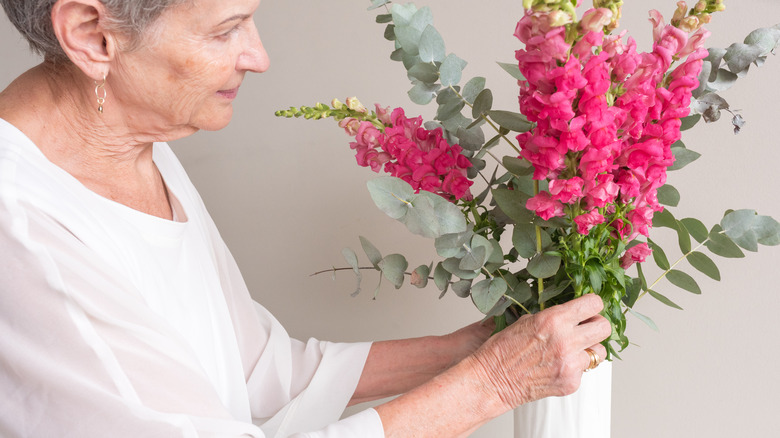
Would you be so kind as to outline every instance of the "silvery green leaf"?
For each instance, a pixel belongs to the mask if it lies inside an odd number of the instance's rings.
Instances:
[[[753,31],[747,36],[743,43],[758,47],[760,51],[761,56],[765,56],[773,52],[777,46],[780,39],[780,29],[776,28],[761,28]]]
[[[460,259],[454,258],[447,258],[442,263],[443,267],[449,272],[458,277],[462,279],[473,279],[479,276],[480,272],[479,270],[473,270],[475,271],[460,269]]]
[[[475,77],[468,81],[465,85],[463,89],[462,96],[468,103],[473,104],[478,95],[483,91],[485,87],[486,81],[484,77]]]
[[[719,120],[722,110],[728,110],[729,106],[728,102],[720,96],[715,93],[707,93],[695,99],[692,104],[692,108],[696,113],[701,114],[707,123],[713,122]]]
[[[732,119],[732,124],[734,128],[734,132],[735,134],[739,134],[746,123],[740,114],[735,114]]]
[[[489,239],[489,243],[490,243],[493,249],[489,250],[488,263],[502,265],[504,264],[504,259],[503,250],[498,241],[494,239]]]
[[[417,54],[412,54],[404,51],[401,61],[403,63],[404,67],[407,71],[414,67],[416,65],[422,62],[422,61]]]
[[[738,210],[726,214],[722,220],[721,225],[726,235],[735,243],[746,250],[753,251],[757,251],[759,243],[771,245],[777,245],[780,241],[780,224],[769,216],[760,216],[753,210]]]
[[[396,289],[399,289],[403,284],[405,272],[408,266],[407,260],[401,254],[390,254],[381,260],[378,265],[384,277],[394,285]]]
[[[391,13],[394,21],[397,25],[401,26],[405,26],[409,24],[412,18],[417,11],[416,7],[413,3],[409,3],[403,4],[395,3],[391,8]]]
[[[396,27],[393,23],[389,23],[385,28],[384,33],[384,38],[389,41],[396,41],[397,43],[395,32],[395,27]]]
[[[716,281],[720,281],[721,278],[719,270],[714,262],[706,255],[697,251],[695,251],[688,255],[687,260],[693,267]]]
[[[519,256],[526,259],[529,259],[537,253],[537,244],[536,227],[531,224],[516,224],[514,227],[512,239],[513,245],[517,251]],[[542,248],[548,247],[552,242],[548,233],[544,231],[541,232],[542,240]]]
[[[472,284],[472,280],[460,280],[452,284],[452,289],[458,297],[465,298],[469,296],[471,289]]]
[[[526,268],[531,275],[537,278],[546,278],[554,276],[557,273],[562,261],[560,256],[544,253],[535,255],[529,262]]]
[[[369,6],[367,10],[372,10],[378,8],[387,4],[390,3],[390,0],[371,0],[371,6]]]
[[[533,293],[531,287],[527,282],[523,281],[519,281],[516,277],[512,276],[508,276],[504,279],[508,282],[508,288],[507,295],[519,303],[523,303],[533,297]]]
[[[480,270],[484,265],[487,259],[487,250],[483,247],[476,247],[467,249],[466,253],[460,261],[458,268],[466,271],[473,271]]]
[[[344,248],[342,251],[342,255],[350,267],[352,267],[356,277],[356,287],[355,291],[350,295],[354,297],[360,293],[361,289],[361,284],[362,276],[361,272],[359,268],[357,256],[353,250],[349,248]]]
[[[499,188],[492,191],[493,197],[499,208],[510,218],[517,224],[529,223],[533,222],[534,214],[526,208],[526,203],[531,197],[519,190],[511,190],[503,188]]]
[[[443,39],[439,33],[432,25],[428,25],[424,30],[421,35],[419,43],[419,55],[422,61],[429,63],[436,62],[442,62],[444,59],[446,54],[445,49],[445,44]]]
[[[488,112],[489,117],[502,127],[511,131],[520,132],[520,133],[529,131],[533,126],[522,114],[503,110],[493,110]]]
[[[432,85],[438,81],[439,75],[438,70],[435,65],[428,63],[424,62],[420,62],[409,69],[407,73],[409,78],[416,79],[428,85]]]
[[[658,267],[663,270],[668,270],[671,266],[665,253],[662,248],[652,241],[653,240],[648,239],[648,245],[653,252],[652,253],[655,262]]]
[[[629,312],[646,324],[652,329],[655,331],[659,331],[659,330],[656,324],[648,317],[642,314],[637,312],[630,308],[628,308]]]
[[[466,229],[466,221],[461,211],[453,204],[447,201],[440,196],[421,190],[420,193],[413,197],[411,203],[407,208],[406,215],[399,219],[411,233],[430,238],[435,238],[445,234],[461,232]]]
[[[446,131],[452,133],[456,133],[460,127],[466,127],[470,124],[471,120],[467,118],[460,113],[457,113],[450,117],[446,120],[442,120],[442,125]]]
[[[480,127],[476,127],[471,129],[467,129],[459,127],[456,134],[459,140],[458,143],[462,148],[473,151],[477,151],[484,145],[485,141],[484,133]]]
[[[674,207],[678,205],[680,201],[680,194],[678,190],[669,184],[665,184],[657,189],[657,194],[658,202],[662,205]]]
[[[724,91],[732,87],[737,80],[738,79],[738,75],[727,70],[723,69],[719,69],[716,76],[715,80],[708,82],[707,87],[708,91],[712,91],[717,92]]]
[[[463,70],[467,63],[463,60],[453,54],[449,54],[442,63],[440,67],[440,81],[443,87],[447,87],[455,85],[459,83],[461,79]]]
[[[714,225],[710,232],[708,241],[706,241],[705,246],[713,253],[722,257],[731,258],[740,258],[744,257],[744,253],[740,249],[723,231],[722,227],[719,225]]]
[[[723,58],[727,53],[726,49],[718,48],[708,48],[708,56],[704,60],[704,64],[710,64],[710,70],[705,77],[704,83],[713,81],[715,80]]]
[[[460,258],[464,255],[466,250],[464,246],[471,241],[474,234],[470,228],[465,231],[460,233],[455,233],[445,234],[435,239],[435,247],[438,255],[445,258],[454,257]]]
[[[475,99],[472,110],[472,116],[476,119],[481,119],[483,115],[488,113],[492,109],[493,99],[492,91],[489,89],[483,89]]]
[[[654,213],[653,217],[653,221],[652,225],[656,228],[660,227],[664,227],[672,229],[676,229],[676,220],[672,214],[668,209],[664,209],[664,210]]]
[[[701,294],[701,290],[696,281],[688,274],[678,270],[672,269],[666,274],[666,278],[673,284],[689,292],[696,294]]]
[[[425,105],[431,102],[435,94],[439,87],[437,84],[433,85],[429,85],[422,82],[418,82],[409,90],[408,95],[410,99],[413,102],[420,105]]]
[[[471,291],[472,300],[478,309],[485,314],[489,312],[498,302],[507,290],[507,283],[503,279],[496,277],[497,278],[483,280],[472,286]]]
[[[423,32],[427,27],[433,23],[433,15],[431,9],[426,6],[416,11],[409,22],[410,26],[411,26]]]
[[[405,216],[411,205],[411,199],[413,199],[414,191],[410,185],[401,179],[390,177],[382,177],[371,180],[367,184],[371,196],[378,208],[394,219],[399,220]]]
[[[727,52],[723,59],[727,64],[730,71],[736,74],[740,77],[744,77],[747,73],[751,64],[757,60],[762,55],[762,51],[761,47],[738,43],[735,43],[727,48]]]
[[[497,64],[505,71],[511,75],[514,78],[520,81],[524,81],[525,78],[520,71],[518,63],[506,63],[498,62]]]
[[[399,62],[403,61],[403,57],[405,53],[402,48],[398,48],[391,53],[390,58],[391,60]]]
[[[407,54],[416,56],[419,55],[419,42],[423,32],[411,26],[402,26],[397,24],[395,27],[394,32],[396,39]]]
[[[374,267],[378,269],[378,264],[381,260],[382,256],[380,252],[369,240],[362,236],[359,236],[359,239],[364,252]]]
[[[461,111],[465,105],[464,101],[460,99],[457,101],[448,102],[439,106],[435,118],[436,120],[443,121],[447,120],[461,113]]]
[[[704,242],[708,237],[709,233],[706,227],[702,222],[697,219],[693,218],[686,218],[679,220],[685,227],[693,238],[700,243]]]
[[[413,272],[409,283],[419,288],[425,288],[428,282],[431,269],[431,266],[427,265],[419,265]]]
[[[675,157],[675,161],[672,166],[667,169],[671,171],[681,169],[696,160],[701,157],[701,154],[681,146],[673,146],[671,149]]]
[[[452,276],[452,274],[445,269],[442,262],[438,262],[434,270],[434,282],[439,290],[443,293],[440,296],[440,299],[445,294],[449,287],[449,282]]]
[[[705,60],[702,65],[702,71],[698,77],[699,85],[697,89],[693,90],[692,95],[694,98],[698,98],[704,94],[708,93],[707,86],[708,80],[714,68],[717,69],[710,62]]]

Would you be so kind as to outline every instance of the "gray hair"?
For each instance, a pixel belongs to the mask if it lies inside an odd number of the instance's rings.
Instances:
[[[27,40],[33,52],[40,54],[48,61],[56,63],[65,63],[69,62],[54,33],[51,18],[52,6],[58,0],[0,0],[8,18]],[[107,28],[118,32],[127,37],[129,44],[122,49],[126,50],[133,50],[139,44],[142,32],[160,16],[164,10],[172,6],[182,3],[189,0],[100,0],[108,10],[109,19],[102,24]]]

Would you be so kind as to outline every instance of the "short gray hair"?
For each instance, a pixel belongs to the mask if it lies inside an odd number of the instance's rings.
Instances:
[[[54,33],[51,18],[52,7],[56,0],[0,0],[8,18],[27,40],[32,50],[40,54],[48,61],[56,63],[69,62]],[[130,44],[122,49],[131,50],[141,41],[141,33],[161,15],[163,11],[172,6],[183,3],[189,0],[100,0],[106,8],[110,17],[104,25],[108,28],[119,32],[128,37]]]

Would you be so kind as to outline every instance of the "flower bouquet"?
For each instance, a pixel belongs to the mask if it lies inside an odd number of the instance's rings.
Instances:
[[[407,94],[415,104],[437,104],[435,120],[423,123],[421,117],[408,117],[403,109],[377,106],[371,112],[356,99],[278,111],[279,117],[334,118],[350,137],[358,164],[390,175],[370,181],[368,187],[376,206],[417,234],[433,239],[440,260],[411,269],[404,255],[384,255],[363,236],[359,240],[371,267],[361,267],[355,252],[347,248],[342,253],[359,281],[355,293],[361,292],[362,269],[374,269],[399,289],[407,279],[416,287],[426,287],[431,280],[443,295],[449,290],[472,301],[500,330],[520,317],[588,293],[597,293],[605,303],[604,315],[614,328],[605,345],[611,359],[629,344],[625,333],[628,313],[655,328],[651,319],[634,310],[635,302],[648,295],[673,308],[680,307],[655,287],[663,280],[691,293],[701,292],[695,279],[681,269],[684,263],[716,281],[721,275],[710,255],[735,258],[762,245],[780,245],[780,224],[751,210],[727,211],[720,223],[709,227],[696,218],[676,218],[668,208],[680,203],[680,193],[665,181],[667,172],[681,169],[701,156],[681,142],[682,133],[700,121],[715,122],[730,105],[718,94],[747,73],[751,65],[760,66],[780,41],[780,27],[755,30],[742,42],[723,49],[703,48],[709,33],[704,27],[724,6],[722,0],[700,0],[691,8],[679,1],[668,25],[658,11],[649,11],[654,43],[650,52],[639,52],[634,39],[618,31],[622,0],[593,0],[593,8],[578,14],[576,0],[527,0],[514,34],[523,45],[515,54],[516,63],[498,63],[518,84],[519,112],[493,109],[493,94],[481,76],[462,81],[466,62],[447,50],[427,7],[373,0],[369,9],[386,8],[375,20],[385,26],[385,38],[395,43],[391,59],[402,62],[413,85]],[[672,262],[651,235],[665,227],[677,235],[680,255]],[[649,282],[642,265],[650,256],[662,273]],[[736,133],[744,123],[738,114],[732,116]]]

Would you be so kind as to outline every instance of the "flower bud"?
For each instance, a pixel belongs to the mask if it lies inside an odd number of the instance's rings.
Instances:
[[[558,27],[563,26],[567,24],[572,23],[572,16],[565,12],[559,10],[555,10],[548,13],[549,27]]]
[[[604,27],[608,25],[612,20],[613,14],[611,10],[604,8],[590,9],[584,13],[580,25],[581,29],[586,32],[597,32],[602,31]]]
[[[346,99],[346,104],[349,109],[355,111],[363,113],[365,113],[368,111],[360,102],[356,97],[350,97]]]
[[[707,1],[705,0],[699,0],[696,4],[694,8],[695,12],[700,13],[705,11],[707,7]]]
[[[339,109],[343,108],[343,103],[338,100],[339,99],[334,98],[331,103],[331,106],[335,109]]]
[[[687,14],[688,9],[685,1],[680,1],[677,3],[677,7],[671,20],[672,25],[677,26],[683,19]]]
[[[688,16],[683,19],[679,24],[678,28],[683,31],[689,33],[696,31],[701,25],[699,18],[695,16]]]

